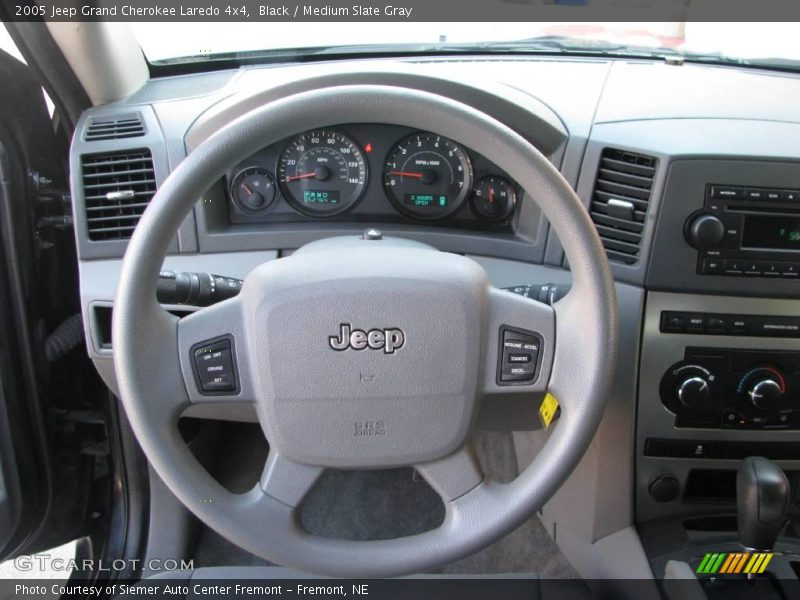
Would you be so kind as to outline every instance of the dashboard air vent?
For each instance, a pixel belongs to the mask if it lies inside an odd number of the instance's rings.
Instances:
[[[639,256],[648,206],[651,196],[657,160],[653,157],[615,149],[606,148],[602,154],[590,210],[590,214],[606,250],[609,260],[629,264],[637,263]]]
[[[144,125],[139,114],[133,112],[132,114],[122,115],[111,117],[92,117],[86,129],[84,139],[87,141],[114,140],[138,137],[145,135],[145,130]]]
[[[129,239],[142,214],[156,191],[156,182],[151,152],[145,149],[82,156],[83,183],[89,239],[93,241]]]

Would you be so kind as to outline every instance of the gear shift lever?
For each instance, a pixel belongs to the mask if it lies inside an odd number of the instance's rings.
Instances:
[[[768,551],[772,549],[783,526],[788,506],[790,489],[788,481],[783,471],[768,459],[760,457],[748,457],[743,460],[739,467],[737,475],[737,496],[738,532],[740,543],[745,549],[759,551]]]

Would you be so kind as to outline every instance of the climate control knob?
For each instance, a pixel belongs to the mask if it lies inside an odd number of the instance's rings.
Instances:
[[[767,410],[776,408],[783,396],[783,390],[780,384],[776,381],[772,379],[759,379],[752,384],[747,392],[748,397],[753,405],[762,410]]]
[[[705,403],[708,399],[710,395],[710,387],[708,381],[699,375],[695,375],[684,379],[680,381],[677,387],[677,396],[681,403],[687,407],[691,408],[695,408]]]
[[[691,245],[696,248],[712,248],[718,246],[723,240],[725,233],[725,226],[719,218],[711,214],[704,213],[696,216],[687,223],[686,234],[688,240]]]

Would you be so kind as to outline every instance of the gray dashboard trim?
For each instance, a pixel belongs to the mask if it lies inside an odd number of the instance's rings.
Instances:
[[[276,99],[308,90],[341,85],[387,85],[400,86],[445,96],[464,103],[489,114],[516,129],[518,133],[535,143],[541,152],[547,155],[554,153],[566,140],[568,133],[562,121],[554,111],[533,96],[496,81],[487,86],[487,82],[473,79],[455,80],[442,75],[431,76],[402,63],[387,62],[378,69],[371,62],[355,63],[344,66],[327,64],[274,71],[269,85],[238,94],[216,104],[198,118],[186,134],[185,139],[189,152],[222,127],[243,114]]]
[[[116,394],[117,386],[113,368],[113,350],[101,347],[97,342],[97,329],[92,306],[113,306],[122,260],[117,258],[104,260],[80,261],[79,266],[81,306],[82,310],[87,351],[107,386]],[[252,269],[266,261],[277,259],[278,251],[260,251],[216,254],[170,255],[164,262],[164,268],[179,271],[195,271],[226,275],[243,279]],[[191,310],[190,306],[170,307]]]
[[[619,315],[619,355],[607,406],[599,428],[589,448],[570,477],[545,506],[542,517],[545,523],[556,523],[589,542],[594,542],[633,525],[635,423],[637,379],[637,364],[640,347],[640,335],[644,306],[644,292],[641,288],[617,282],[616,287]]]

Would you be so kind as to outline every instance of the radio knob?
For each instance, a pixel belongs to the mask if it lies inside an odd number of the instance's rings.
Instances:
[[[783,395],[783,391],[779,383],[772,379],[760,379],[752,384],[746,393],[753,405],[762,410],[767,410],[775,407],[781,400]]]
[[[725,233],[725,226],[719,218],[713,215],[705,213],[694,217],[689,223],[687,229],[687,235],[689,243],[696,248],[712,248],[718,246],[723,240]]]
[[[695,375],[682,380],[677,387],[677,396],[681,403],[687,407],[692,408],[696,408],[708,400],[710,393],[710,387],[708,381],[699,375]]]

